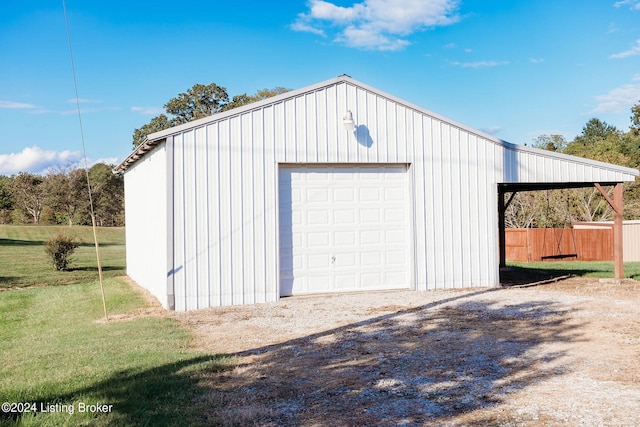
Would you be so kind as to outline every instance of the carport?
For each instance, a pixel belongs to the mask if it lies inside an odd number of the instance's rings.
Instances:
[[[563,189],[584,188],[595,187],[614,211],[614,224],[613,228],[614,244],[614,275],[616,279],[624,279],[623,252],[623,234],[624,186],[622,182],[591,182],[573,183],[569,182],[567,183],[511,183],[498,185],[499,240],[500,268],[506,267],[505,222],[505,214],[507,209],[515,196],[518,192]],[[609,196],[605,188],[609,186],[614,186],[613,199]]]

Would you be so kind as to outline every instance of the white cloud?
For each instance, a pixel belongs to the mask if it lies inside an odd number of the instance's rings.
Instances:
[[[606,94],[602,95],[596,97],[598,104],[592,113],[622,113],[627,111],[640,100],[640,80],[637,75],[633,78],[634,83],[626,84],[613,89]]]
[[[632,56],[639,55],[640,55],[640,39],[636,40],[635,45],[630,49],[629,50],[614,54],[610,55],[610,58],[615,59],[620,59]]]
[[[411,44],[404,37],[427,28],[452,24],[458,22],[459,18],[455,13],[460,0],[366,0],[349,7],[338,6],[330,2],[319,0],[309,0],[309,12],[299,14],[297,20],[289,27],[295,31],[304,31],[324,36],[328,31],[336,31],[334,40],[351,47],[370,50],[399,50]]]
[[[632,10],[640,10],[640,1],[636,0],[624,0],[614,3],[614,7],[618,8],[624,6],[628,6]]]
[[[38,108],[34,105],[25,103],[14,102],[12,101],[0,100],[0,108],[7,109],[27,109]]]
[[[464,68],[487,68],[499,66],[503,65],[507,65],[510,63],[507,61],[498,61],[490,60],[488,61],[462,62],[456,62],[458,61],[451,62],[452,65],[457,66]]]
[[[544,62],[544,58],[537,58],[532,57],[528,59],[530,60],[529,61],[534,64],[538,64]]]
[[[48,150],[44,150],[36,146],[24,148],[20,153],[0,154],[0,174],[5,175],[9,175],[23,172],[42,173],[52,168],[65,166],[78,163],[82,156],[81,152],[67,150],[59,152]]]
[[[163,108],[157,107],[151,107],[131,106],[131,111],[146,115],[157,115],[165,112]]]
[[[291,24],[290,28],[295,31],[302,32],[307,32],[326,37],[326,35],[324,31],[320,29],[312,27],[311,25],[303,23],[304,22],[296,22],[292,24]]]
[[[486,128],[481,128],[482,131],[488,134],[495,136],[502,131],[503,131],[503,127],[496,125],[497,126],[493,126]]]
[[[336,41],[342,42],[346,45],[351,47],[385,51],[392,51],[399,50],[410,44],[408,41],[386,36],[374,30],[366,28],[359,28],[351,26],[345,29],[342,34],[336,38]]]
[[[105,158],[100,158],[92,162],[91,165],[92,166],[96,164],[101,163],[108,165],[117,165],[124,159],[117,157],[107,157]]]

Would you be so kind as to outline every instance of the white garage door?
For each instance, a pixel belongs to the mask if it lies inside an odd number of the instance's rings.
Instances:
[[[406,166],[336,167],[282,167],[279,174],[280,226],[280,295],[284,296],[308,293],[407,288],[410,283],[409,218],[407,170]]]

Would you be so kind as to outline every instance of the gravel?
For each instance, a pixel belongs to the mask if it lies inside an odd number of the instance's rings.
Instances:
[[[635,282],[608,284],[586,279],[569,279],[549,285],[516,289],[491,288],[418,292],[400,291],[322,295],[287,298],[275,303],[219,308],[172,315],[195,335],[194,346],[203,351],[234,355],[238,363],[234,369],[211,373],[203,380],[206,392],[196,403],[202,407],[206,423],[218,425],[310,426],[395,425],[410,426],[432,425],[447,426],[478,425],[524,426],[621,426],[640,425],[640,293]]]

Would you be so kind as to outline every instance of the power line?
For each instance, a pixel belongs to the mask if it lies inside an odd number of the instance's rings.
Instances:
[[[76,74],[71,40],[69,22],[65,0],[62,0],[68,43],[75,94],[80,133],[83,151],[85,170],[90,206],[90,210],[96,255],[100,286],[102,297],[105,321],[108,321],[105,293],[104,289],[103,278],[101,263],[94,208],[90,181],[88,164],[82,119]]]

